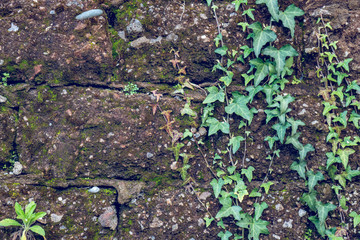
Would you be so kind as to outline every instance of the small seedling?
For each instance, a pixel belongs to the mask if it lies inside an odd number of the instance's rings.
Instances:
[[[38,219],[43,217],[47,214],[44,212],[33,213],[36,207],[36,203],[33,201],[28,204],[27,204],[25,208],[25,213],[23,210],[20,204],[16,202],[15,205],[15,211],[17,215],[16,219],[21,219],[23,223],[21,224],[17,221],[16,220],[7,218],[0,221],[0,226],[6,227],[9,226],[17,226],[22,228],[16,232],[12,234],[13,238],[11,239],[15,240],[19,238],[21,240],[31,240],[35,239],[32,232],[36,233],[40,235],[46,240],[45,236],[45,232],[43,228],[41,226],[37,225],[33,225]]]
[[[131,83],[127,83],[129,84],[125,86],[123,90],[123,91],[125,94],[126,95],[131,95],[136,94],[139,89],[137,85],[138,84]]]
[[[2,82],[1,80],[0,85],[8,86],[7,81],[10,76],[10,74],[8,73],[3,73]]]

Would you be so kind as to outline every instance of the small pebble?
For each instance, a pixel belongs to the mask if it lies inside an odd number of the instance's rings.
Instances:
[[[88,192],[93,193],[97,193],[101,190],[96,186],[92,187],[92,188],[88,190]]]

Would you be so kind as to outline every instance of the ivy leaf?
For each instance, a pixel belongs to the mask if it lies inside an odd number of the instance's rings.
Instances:
[[[353,122],[354,126],[358,129],[360,128],[359,125],[360,115],[358,114],[354,111],[352,111],[352,112],[349,119],[350,122]]]
[[[241,220],[240,213],[242,209],[240,206],[233,206],[232,203],[232,199],[229,197],[223,197],[219,199],[219,200],[222,205],[222,207],[215,217],[215,218],[219,219],[233,215],[232,216],[237,220]]]
[[[250,197],[261,197],[262,196],[261,193],[259,193],[257,188],[254,188],[251,192],[249,196]]]
[[[254,98],[257,93],[263,90],[263,87],[261,86],[253,87],[255,86],[248,86],[245,90],[249,92],[248,96],[250,100],[250,102],[251,104]]]
[[[249,82],[253,79],[254,79],[254,75],[250,75],[250,76],[245,73],[241,75],[245,80],[245,86],[247,86]]]
[[[222,46],[222,47],[215,49],[215,51],[214,52],[222,56],[226,55],[227,53],[228,48],[226,46]]]
[[[225,107],[225,112],[229,114],[233,114],[234,113],[240,116],[249,121],[249,123],[251,122],[253,117],[253,113],[250,110],[247,105],[249,99],[245,96],[240,94],[237,92],[233,92],[233,100],[229,105]]]
[[[297,171],[300,177],[306,180],[306,175],[305,177],[306,169],[306,163],[305,161],[301,161],[299,162],[295,161],[291,164],[290,169],[296,171]]]
[[[274,84],[270,85],[266,84],[264,87],[263,92],[264,92],[266,96],[266,100],[269,106],[270,105],[271,105],[273,101],[273,96],[277,91],[278,93],[279,86],[278,84]]]
[[[274,136],[273,137],[267,136],[264,140],[268,142],[270,149],[272,150],[274,143],[280,139],[278,137]]]
[[[333,139],[338,139],[339,137],[338,133],[335,132],[333,128],[330,127],[329,129],[330,131],[327,136],[326,141],[326,142],[330,142],[328,141],[332,139],[335,138]]]
[[[274,100],[279,102],[280,104],[280,115],[287,112],[288,107],[289,103],[293,102],[295,99],[295,98],[288,94],[289,95],[283,96],[281,95],[277,96]]]
[[[229,132],[229,124],[226,122],[219,122],[217,119],[213,118],[208,118],[206,122],[208,125],[209,123],[209,129],[208,136],[210,136],[217,133],[220,129],[223,133],[228,134]]]
[[[222,178],[221,178],[218,180],[217,180],[214,178],[210,183],[210,184],[213,188],[214,194],[217,199],[221,191],[221,189],[224,184],[224,182]]]
[[[350,76],[348,75],[347,74],[342,72],[337,71],[334,73],[337,77],[337,82],[338,86],[340,86],[344,78]]]
[[[335,157],[335,155],[331,152],[327,152],[326,155],[328,159],[327,160],[327,164],[326,169],[329,169],[330,166],[335,163],[342,163],[341,159],[339,157]]]
[[[188,100],[186,104],[185,104],[183,109],[181,111],[181,116],[185,115],[186,114],[192,117],[197,117],[197,113],[190,108],[191,101],[189,97]]]
[[[280,76],[281,73],[284,68],[285,64],[286,57],[291,57],[298,56],[298,53],[291,45],[287,44],[279,49],[279,51],[277,48],[270,46],[266,47],[262,52],[265,56],[266,55],[273,57],[275,59],[277,76]]]
[[[262,59],[258,58],[250,60],[250,65],[253,65],[256,69],[256,71],[254,77],[254,87],[257,87],[260,83],[260,82],[264,80],[264,79],[269,73],[269,69],[268,64],[264,63]]]
[[[242,15],[248,15],[254,22],[255,19],[253,13],[251,12],[256,10],[252,8],[250,8],[248,9],[243,11]]]
[[[246,22],[241,22],[236,25],[238,25],[242,27],[242,31],[245,32],[247,27],[250,25]]]
[[[279,18],[282,22],[284,26],[290,29],[291,35],[293,39],[294,36],[295,21],[294,19],[295,17],[304,15],[304,11],[297,7],[293,4],[289,5],[284,12],[280,11],[279,14]]]
[[[277,135],[281,143],[285,142],[284,141],[286,130],[288,128],[291,126],[287,121],[285,124],[278,123],[273,125],[272,128],[277,131]]]
[[[293,118],[290,118],[286,120],[291,124],[292,128],[291,136],[292,134],[292,136],[297,132],[298,126],[305,126],[305,123],[300,120],[294,120]]]
[[[263,187],[267,195],[270,188],[270,186],[274,184],[274,183],[270,181],[262,184],[261,185],[260,187]]]
[[[267,228],[267,226],[269,223],[268,221],[264,221],[264,220],[259,219],[257,220],[253,220],[250,224],[249,233],[248,237],[250,238],[248,239],[252,238],[255,240],[259,240],[259,236],[261,233],[265,234],[269,234],[269,232]]]
[[[227,76],[226,74],[226,76],[222,76],[219,80],[223,82],[224,82],[225,85],[228,86],[231,84],[233,75],[234,75],[233,72],[229,71],[226,71]]]
[[[212,218],[205,217],[204,219],[206,223],[206,227],[209,227],[213,221],[214,220],[215,220],[212,216]]]
[[[360,222],[360,215],[359,215],[355,212],[353,211],[348,215],[353,218],[354,226],[355,229],[356,227]]]
[[[346,180],[344,176],[342,175],[344,174],[338,174],[333,178],[338,181],[340,185],[344,188],[346,187]]]
[[[267,206],[266,202],[262,202],[261,204],[257,203],[254,204],[255,210],[255,217],[254,215],[255,220],[259,220],[264,210],[268,208],[268,204]]]
[[[229,142],[228,145],[228,146],[232,146],[232,153],[235,154],[239,148],[240,147],[240,143],[245,140],[242,136],[235,136],[237,137],[232,137]]]
[[[225,97],[225,93],[224,93],[223,89],[221,89],[219,90],[216,86],[212,86],[207,88],[206,88],[209,92],[208,96],[207,96],[203,102],[203,104],[212,103],[216,101],[224,102]]]
[[[353,59],[351,58],[347,58],[349,59],[345,59],[345,60],[338,63],[336,67],[338,68],[343,67],[347,72],[351,71],[349,69],[349,65],[348,65]]]
[[[307,171],[306,175],[308,176],[308,182],[309,192],[313,191],[315,186],[318,182],[319,181],[324,180],[324,177],[322,173],[321,172],[317,172],[315,175],[313,172],[314,171]]]
[[[239,48],[242,49],[244,52],[244,59],[246,59],[254,50],[255,49],[248,47],[250,46],[245,45]]]
[[[330,105],[330,103],[328,102],[323,101],[324,109],[322,114],[324,115],[322,116],[326,116],[330,111],[334,109],[339,109],[334,105]]]
[[[277,22],[279,21],[279,11],[278,0],[256,0],[256,4],[261,4],[265,3],[273,19]]]
[[[313,151],[315,150],[311,144],[309,144],[305,145],[302,149],[298,150],[299,151],[300,159],[300,160],[304,160],[308,152]]]
[[[333,121],[334,122],[340,122],[346,129],[347,125],[347,111],[345,111],[341,113],[340,116],[334,118]]]
[[[315,226],[317,230],[317,231],[323,238],[325,235],[325,230],[326,232],[325,224],[321,224],[318,217],[316,216],[312,216],[308,218]]]
[[[253,172],[255,169],[254,167],[250,166],[246,169],[243,168],[241,171],[241,174],[244,174],[247,178],[249,182],[251,182],[253,178]]]
[[[347,168],[348,160],[349,160],[349,156],[354,153],[355,153],[355,150],[354,150],[350,148],[347,148],[343,149],[338,149],[336,153],[338,154],[345,169]]]
[[[352,90],[359,91],[360,91],[360,87],[357,83],[357,80],[355,80],[351,82],[347,87],[346,92],[348,92]]]
[[[205,0],[207,1],[207,5],[210,6],[212,2],[212,0]]]
[[[316,211],[316,203],[317,201],[316,196],[317,192],[316,191],[312,191],[314,192],[305,193],[302,195],[301,200],[302,201],[306,203],[312,211]]]
[[[217,236],[221,238],[221,240],[228,240],[230,236],[231,238],[232,234],[232,233],[228,231],[225,232],[225,233],[221,231],[222,232],[219,232]]]
[[[330,203],[323,204],[322,202],[318,201],[316,203],[316,208],[318,213],[318,217],[320,222],[320,224],[325,224],[325,221],[327,217],[329,212],[334,210],[335,208],[336,210],[336,206]]]
[[[257,57],[258,57],[260,53],[263,46],[269,42],[271,42],[275,41],[277,37],[275,33],[271,30],[266,29],[264,30],[260,22],[256,22],[250,25],[249,24],[249,28],[253,30],[253,34],[251,36],[253,39],[253,46],[256,58]]]

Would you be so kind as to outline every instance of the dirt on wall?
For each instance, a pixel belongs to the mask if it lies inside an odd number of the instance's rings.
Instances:
[[[127,0],[3,0],[0,5],[0,74],[9,73],[8,86],[0,85],[0,194],[1,218],[15,218],[14,205],[16,201],[24,205],[33,199],[37,204],[37,211],[44,211],[48,214],[40,221],[49,239],[216,239],[221,228],[213,224],[206,228],[204,218],[210,211],[214,216],[220,207],[212,192],[211,182],[213,176],[207,167],[216,151],[223,149],[228,140],[223,134],[208,137],[201,125],[202,102],[207,95],[202,89],[215,83],[221,75],[211,71],[217,59],[214,42],[218,30],[214,16],[205,1]],[[360,2],[356,0],[341,1],[309,0],[278,1],[281,9],[292,3],[305,11],[305,15],[296,19],[295,36],[292,40],[290,33],[275,24],[273,28],[282,33],[276,43],[290,43],[300,54],[294,61],[294,75],[301,80],[298,84],[287,83],[284,92],[295,96],[289,115],[304,122],[306,126],[300,127],[302,142],[312,144],[316,150],[308,155],[307,164],[313,169],[323,169],[326,165],[325,153],[332,148],[325,140],[328,132],[326,120],[323,116],[322,98],[318,95],[323,83],[316,77],[317,19],[321,16],[332,24],[333,30],[329,34],[330,40],[338,42],[338,58],[353,58],[348,79],[356,81],[360,74]],[[306,188],[305,183],[290,166],[296,157],[296,151],[288,145],[280,147],[281,159],[274,162],[268,177],[274,184],[263,199],[269,206],[264,212],[263,219],[269,221],[269,235],[261,235],[260,239],[311,239],[318,239],[315,228],[308,219],[310,210],[299,200]],[[259,187],[268,169],[268,148],[263,140],[270,130],[264,111],[259,111],[251,125],[251,137],[247,142],[245,167],[252,166],[256,168],[251,187]],[[217,13],[224,39],[229,48],[238,49],[248,40],[237,23],[245,19],[230,2],[219,1]],[[188,128],[198,139],[183,141],[186,153],[194,155],[189,161],[188,175],[193,179],[192,185],[184,185],[179,171],[181,167],[175,160],[170,135],[166,130],[172,120],[171,129],[181,132]],[[199,87],[185,91],[185,96],[172,95],[175,85],[182,81],[174,62],[178,63],[191,83]],[[359,209],[358,178],[345,190],[350,212]],[[234,68],[234,83],[229,90],[244,90],[241,75],[247,71],[246,66],[239,63]],[[336,198],[331,188],[329,179],[325,179],[318,190],[320,200],[330,201]],[[103,15],[79,21],[74,18],[79,14],[91,9],[103,9]],[[264,5],[259,5],[254,13],[255,21],[268,22],[270,17]],[[198,117],[183,116],[181,112],[188,98],[192,98],[191,107]],[[136,94],[128,95],[123,91],[130,81],[140,87]],[[8,239],[17,228],[0,228],[0,239]],[[259,95],[251,105],[257,109],[265,109],[264,96]],[[247,197],[241,208],[251,212],[254,200]],[[351,158],[352,169],[360,167],[358,150]],[[340,219],[334,213],[327,222],[329,226],[339,226]],[[359,239],[357,230],[352,228],[349,239]],[[230,222],[224,223],[235,231],[238,227]],[[358,130],[350,128],[348,134],[357,135]],[[199,147],[195,142],[200,138],[205,144]],[[242,152],[234,156],[242,160]],[[249,1],[249,6],[255,6],[254,1]]]

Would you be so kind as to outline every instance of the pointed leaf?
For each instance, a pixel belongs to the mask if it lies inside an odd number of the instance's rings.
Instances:
[[[316,211],[316,203],[317,201],[316,196],[317,192],[315,191],[308,193],[304,193],[301,198],[301,201],[305,202],[309,207],[312,211]]]
[[[308,182],[309,192],[313,191],[316,184],[320,181],[324,180],[324,177],[322,173],[320,172],[316,172],[318,173],[314,174],[313,171],[307,171],[306,175],[308,176]]]
[[[209,95],[207,96],[203,102],[203,104],[210,103],[212,103],[216,101],[224,102],[225,96],[225,94],[223,90],[221,88],[220,90],[215,86],[212,86],[207,88],[208,92],[209,90]]]
[[[240,143],[245,140],[242,136],[235,136],[237,137],[232,137],[229,142],[228,145],[228,146],[232,146],[232,153],[235,154],[238,150],[240,146]]]
[[[302,149],[298,150],[298,152],[299,150],[300,160],[304,160],[306,157],[307,153],[315,150],[313,146],[310,144],[305,145]]]
[[[226,113],[231,114],[235,113],[236,114],[251,122],[253,117],[253,113],[250,110],[247,105],[248,101],[248,97],[241,95],[236,92],[234,92],[233,95],[233,101],[227,106],[225,108]]]
[[[278,123],[273,125],[272,128],[277,131],[277,135],[281,143],[285,142],[284,141],[285,136],[286,132],[286,129],[290,127],[291,125],[287,122],[284,124],[282,124]]]
[[[255,210],[255,214],[254,218],[255,220],[259,220],[264,210],[268,208],[268,204],[267,206],[266,202],[262,202],[261,204],[257,203],[254,204]]]
[[[219,122],[217,119],[213,118],[208,118],[206,122],[208,125],[209,123],[209,129],[208,136],[210,136],[217,133],[220,129],[223,133],[228,134],[229,132],[229,124],[226,122]]]
[[[17,218],[20,219],[25,219],[25,214],[20,204],[16,202],[15,205],[15,211],[17,215]]]
[[[300,120],[294,120],[293,118],[290,118],[286,120],[291,124],[292,128],[291,136],[292,134],[292,136],[297,132],[298,126],[305,126],[305,123]]]
[[[306,162],[304,161],[299,161],[301,162],[294,161],[290,167],[291,170],[297,171],[301,178],[306,179],[305,173],[306,171]]]
[[[335,208],[336,210],[336,206],[330,203],[323,204],[322,202],[318,201],[317,200],[316,207],[318,213],[318,217],[320,222],[320,224],[324,224],[329,212],[334,210]]]
[[[236,220],[241,220],[240,213],[242,209],[240,206],[232,206],[232,201],[230,197],[225,197],[227,198],[221,198],[220,201],[221,205],[222,203],[222,207],[220,210],[217,214],[215,218],[220,219],[226,217],[228,217],[232,215]]]
[[[224,182],[222,178],[218,179],[220,180],[213,179],[210,183],[210,184],[213,188],[214,194],[217,199],[221,191],[221,189],[224,184]]]
[[[265,3],[273,19],[278,22],[279,20],[279,11],[278,0],[256,0],[256,4],[261,4]]]
[[[221,240],[228,240],[230,236],[231,238],[232,234],[232,233],[228,231],[225,232],[225,233],[221,231],[222,232],[219,232],[217,236],[221,238]]]
[[[243,168],[241,171],[241,174],[244,174],[247,178],[249,182],[251,182],[253,178],[253,172],[255,169],[254,167],[250,166],[246,169]]]
[[[253,34],[252,37],[254,41],[253,42],[253,47],[255,54],[256,57],[258,57],[260,53],[263,46],[269,42],[271,42],[275,41],[277,37],[275,33],[271,30],[265,29],[264,31],[261,24],[262,23],[256,22],[250,25],[249,24],[249,28],[253,30]]]
[[[354,153],[355,153],[355,150],[354,150],[350,148],[347,148],[343,149],[338,149],[336,153],[338,154],[345,169],[347,168],[348,160],[349,160],[349,156]]]
[[[295,17],[304,15],[304,11],[297,7],[293,4],[289,5],[284,12],[280,11],[279,14],[279,18],[282,22],[284,26],[290,29],[291,35],[293,37],[294,37],[295,21]]]
[[[335,163],[342,163],[341,159],[339,157],[335,157],[335,155],[331,152],[327,152],[326,155],[328,159],[327,160],[327,164],[326,169],[329,169],[330,166]]]
[[[285,64],[286,57],[297,56],[298,56],[298,53],[291,45],[287,44],[279,49],[279,50],[274,47],[270,46],[266,47],[262,52],[265,56],[266,55],[273,57],[275,59],[277,76],[280,76],[281,73],[284,68]]]

